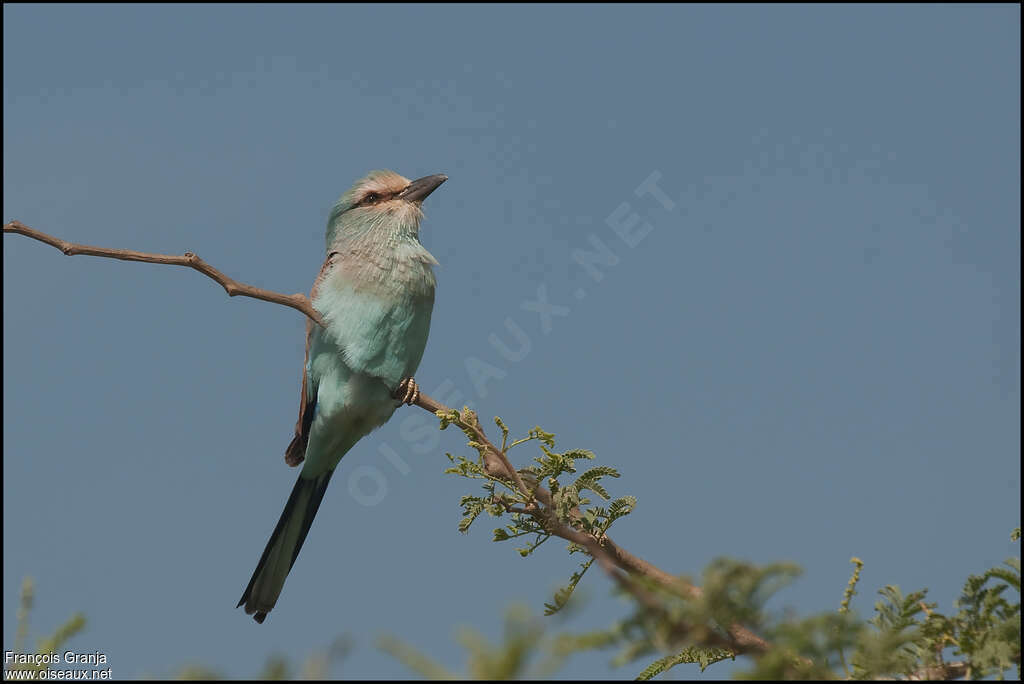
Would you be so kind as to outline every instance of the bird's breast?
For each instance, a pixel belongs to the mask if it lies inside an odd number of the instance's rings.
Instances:
[[[362,293],[387,297],[415,296],[432,295],[437,284],[431,265],[436,262],[421,245],[419,251],[431,259],[423,259],[417,250],[408,248],[388,250],[370,250],[363,248],[353,248],[346,252],[341,252],[336,265],[327,279],[326,286],[341,290],[346,289]]]

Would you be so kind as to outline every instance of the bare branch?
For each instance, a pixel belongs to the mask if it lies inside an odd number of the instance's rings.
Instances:
[[[324,326],[323,320],[319,314],[312,306],[309,298],[302,294],[287,295],[259,288],[234,280],[210,265],[193,252],[186,252],[181,256],[154,254],[122,249],[97,247],[72,243],[38,231],[27,226],[18,221],[12,221],[4,225],[4,233],[17,233],[48,244],[69,256],[84,255],[111,258],[122,260],[190,267],[209,277],[220,284],[230,296],[245,296],[291,307],[301,312],[320,326]]]

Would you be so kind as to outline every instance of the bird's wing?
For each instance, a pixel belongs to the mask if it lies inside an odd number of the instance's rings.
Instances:
[[[318,389],[318,380],[312,375],[309,360],[310,350],[314,335],[318,333],[316,324],[307,318],[306,325],[306,335],[305,356],[302,373],[299,415],[295,428],[295,435],[285,451],[285,462],[292,467],[299,465],[304,460],[309,438],[310,430],[315,413]],[[331,252],[327,257],[312,287],[310,301],[314,300],[327,273],[333,265],[337,256],[337,252]]]

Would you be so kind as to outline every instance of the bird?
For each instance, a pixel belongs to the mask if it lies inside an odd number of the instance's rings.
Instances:
[[[329,214],[326,230],[326,258],[310,292],[311,305],[320,314],[326,327],[307,321],[306,348],[298,419],[293,439],[284,451],[287,465],[303,467],[238,606],[261,624],[275,605],[305,539],[339,460],[363,437],[386,422],[400,405],[416,403],[420,391],[413,377],[425,352],[437,283],[432,267],[439,263],[419,241],[423,200],[448,179],[443,173],[411,181],[390,170],[376,170],[355,182],[339,199]]]

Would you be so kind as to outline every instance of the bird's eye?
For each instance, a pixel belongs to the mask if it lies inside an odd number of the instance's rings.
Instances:
[[[376,203],[380,199],[380,195],[374,192],[370,192],[365,196],[363,201],[368,204]]]

